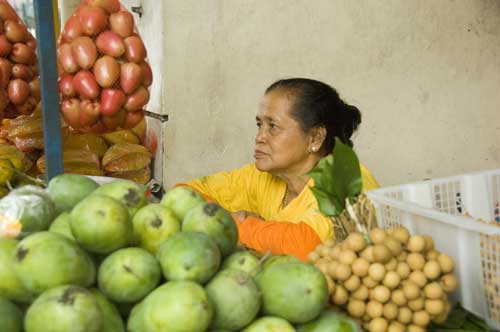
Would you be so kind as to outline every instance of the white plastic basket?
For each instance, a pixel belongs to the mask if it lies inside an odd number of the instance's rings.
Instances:
[[[386,228],[391,228],[397,225],[404,225],[413,234],[428,234],[433,237],[437,249],[453,257],[456,265],[455,272],[460,282],[459,290],[454,294],[454,300],[458,300],[464,307],[485,319],[493,327],[500,330],[500,215],[499,211],[500,195],[500,169],[478,172],[396,186],[382,188],[368,192],[367,195],[376,207],[379,226]]]

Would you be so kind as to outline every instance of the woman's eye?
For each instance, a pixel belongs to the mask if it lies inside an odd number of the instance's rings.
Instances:
[[[260,128],[261,127],[261,123],[256,123],[257,128]]]

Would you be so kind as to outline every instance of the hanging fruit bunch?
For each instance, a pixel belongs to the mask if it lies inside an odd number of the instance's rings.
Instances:
[[[0,121],[4,118],[13,118],[19,115],[27,115],[31,114],[40,99],[40,88],[36,50],[36,43],[35,39],[10,5],[6,0],[0,0]]]
[[[66,123],[75,131],[98,133],[110,132],[119,129],[127,129],[135,127],[144,117],[144,109],[150,99],[149,88],[152,83],[152,72],[146,58],[147,54],[145,46],[135,27],[133,15],[121,6],[119,0],[83,0],[64,26],[58,46],[59,82],[59,89],[61,96],[61,113]]]
[[[359,319],[364,329],[371,332],[424,332],[429,323],[443,323],[452,309],[447,295],[457,289],[458,281],[453,273],[454,263],[450,256],[436,250],[432,237],[428,235],[411,235],[406,228],[400,226],[387,230],[377,228],[373,206],[361,192],[361,177],[358,160],[352,149],[337,140],[333,155],[323,159],[311,173],[316,183],[312,189],[317,199],[321,211],[331,217],[336,229],[338,243],[331,239],[327,240],[310,253],[309,259],[325,276],[329,285],[330,302],[353,317]]]

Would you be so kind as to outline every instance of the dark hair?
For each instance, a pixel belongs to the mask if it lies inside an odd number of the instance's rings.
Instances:
[[[315,127],[319,127],[323,126],[327,132],[325,140],[321,148],[325,155],[332,152],[335,144],[335,137],[337,137],[344,143],[352,147],[351,136],[361,122],[361,113],[357,108],[344,102],[339,96],[338,92],[332,87],[322,82],[310,79],[302,78],[290,78],[276,81],[266,89],[266,94],[274,90],[281,90],[291,93],[295,99],[291,114],[299,123],[304,131],[306,132]]]

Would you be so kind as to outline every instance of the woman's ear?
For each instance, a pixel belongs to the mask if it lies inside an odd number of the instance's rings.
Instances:
[[[321,149],[322,145],[325,141],[327,132],[325,127],[321,126],[322,127],[316,127],[311,130],[310,143],[310,148],[314,151],[318,151]]]

